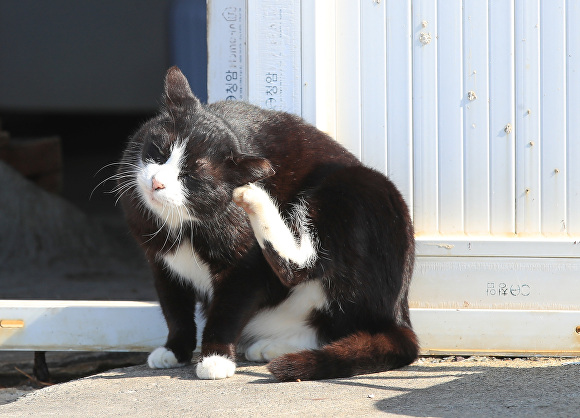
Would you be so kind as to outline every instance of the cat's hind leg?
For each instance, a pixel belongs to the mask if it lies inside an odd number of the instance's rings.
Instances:
[[[254,184],[249,184],[235,189],[233,195],[234,202],[245,210],[248,216],[256,238],[262,250],[265,257],[272,268],[284,285],[291,287],[303,282],[308,276],[308,268],[314,265],[317,257],[316,240],[309,228],[308,224],[306,203],[295,204],[290,211],[290,218],[293,222],[288,222],[282,217],[276,204],[266,191]]]
[[[245,348],[245,356],[249,361],[264,362],[270,361],[282,355],[303,350],[315,349],[319,347],[319,340],[317,330],[310,324],[309,319],[315,310],[324,310],[327,305],[327,298],[321,283],[317,280],[311,280],[294,287],[287,298],[278,305],[261,311],[248,323],[243,332],[243,338],[253,342]]]

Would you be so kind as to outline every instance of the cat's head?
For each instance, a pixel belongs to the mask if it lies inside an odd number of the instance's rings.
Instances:
[[[185,77],[176,66],[167,71],[163,99],[164,105],[159,115],[145,124],[136,134],[126,155],[133,159],[137,187],[142,203],[170,227],[178,227],[184,221],[204,221],[212,219],[224,212],[231,203],[233,189],[244,184],[261,180],[274,174],[274,170],[267,159],[242,153],[238,138],[225,121],[209,112],[193,94]]]

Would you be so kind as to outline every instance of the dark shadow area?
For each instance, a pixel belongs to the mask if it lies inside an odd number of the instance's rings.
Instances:
[[[2,129],[10,134],[10,141],[17,142],[22,138],[60,137],[62,160],[62,189],[56,195],[73,205],[87,219],[80,219],[79,234],[98,236],[97,245],[111,247],[101,249],[100,269],[79,267],[63,274],[57,268],[53,273],[49,267],[20,278],[18,274],[7,274],[3,281],[5,285],[1,298],[9,299],[156,300],[156,295],[152,285],[151,275],[140,250],[129,235],[121,210],[115,205],[116,197],[111,191],[115,186],[115,182],[107,179],[115,174],[118,163],[129,137],[154,113],[75,114],[65,113],[46,114],[1,112]],[[42,216],[42,208],[36,208],[37,216]],[[45,222],[52,221],[48,217]],[[75,262],[71,256],[71,263]]]
[[[50,379],[48,384],[60,383],[103,372],[109,369],[136,365],[146,363],[147,353],[99,352],[46,352],[46,360],[50,373]],[[34,352],[0,352],[0,387],[29,386],[36,388],[41,388],[47,386],[47,382],[39,382],[34,375],[33,370]]]
[[[580,405],[580,369],[576,366],[518,368],[510,367],[443,367],[439,368],[415,366],[411,366],[406,369],[411,372],[440,373],[447,375],[454,372],[458,374],[452,381],[434,385],[421,389],[411,389],[398,396],[377,401],[376,408],[382,412],[420,417],[432,417],[455,418],[474,416],[493,416],[502,417],[513,416],[530,417],[553,416],[570,416],[569,405]],[[421,379],[426,379],[426,375],[421,375]]]

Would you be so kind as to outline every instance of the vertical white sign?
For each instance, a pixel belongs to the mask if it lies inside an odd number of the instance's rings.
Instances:
[[[248,0],[247,6],[248,30],[248,100],[252,103],[265,108],[290,112],[300,115],[301,111],[301,17],[300,0]]]
[[[208,59],[208,102],[214,102],[222,100],[248,100],[246,65],[247,37],[246,26],[247,22],[246,13],[246,0],[210,0],[207,5]]]

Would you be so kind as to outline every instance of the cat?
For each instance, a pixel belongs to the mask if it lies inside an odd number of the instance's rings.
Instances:
[[[169,330],[166,344],[150,353],[147,364],[154,369],[190,365],[196,344],[195,306],[199,301],[206,318],[196,373],[200,379],[223,379],[235,374],[237,353],[244,353],[249,361],[268,362],[268,369],[278,381],[330,379],[384,371],[411,364],[418,356],[418,343],[410,322],[407,296],[414,263],[414,234],[408,207],[395,185],[382,174],[367,167],[333,139],[295,115],[265,109],[240,101],[226,101],[203,105],[192,92],[186,78],[176,66],[166,71],[162,110],[131,137],[119,164],[117,189],[128,226],[150,263],[161,308]]]

